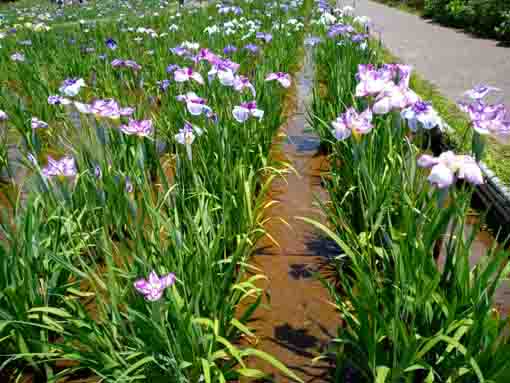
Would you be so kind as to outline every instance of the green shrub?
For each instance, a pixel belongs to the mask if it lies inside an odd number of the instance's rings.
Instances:
[[[469,31],[485,36],[497,37],[503,40],[509,39],[510,31],[510,3],[498,0],[424,0],[424,15],[446,24],[464,28]],[[406,1],[407,5],[414,6],[415,0]]]

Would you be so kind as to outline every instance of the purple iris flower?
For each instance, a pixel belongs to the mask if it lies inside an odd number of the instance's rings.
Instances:
[[[447,188],[455,182],[457,178],[464,179],[470,183],[475,185],[479,185],[484,183],[483,175],[475,159],[470,156],[464,155],[457,155],[450,151],[442,153],[439,157],[433,157],[429,155],[423,155],[418,158],[418,166],[431,169],[428,179],[431,184],[441,189]]]
[[[171,85],[171,81],[167,79],[165,79],[163,80],[158,82],[159,87],[162,92],[165,92],[170,85]]]
[[[126,193],[132,193],[134,191],[134,187],[129,177],[127,175],[125,178],[125,189]]]
[[[464,94],[470,98],[474,100],[478,100],[482,99],[492,92],[496,92],[501,91],[501,89],[490,86],[484,85],[478,85],[474,87],[474,88],[467,91]]]
[[[246,45],[245,44],[244,49],[250,52],[255,54],[256,53],[259,51],[259,47],[255,44],[250,43]]]
[[[105,42],[106,46],[111,50],[116,50],[118,46],[117,42],[113,39],[112,38],[108,38]]]
[[[258,32],[256,34],[256,38],[262,40],[266,43],[267,43],[271,42],[273,37],[272,36],[270,33]]]
[[[480,99],[468,104],[459,103],[459,107],[468,114],[473,128],[475,132],[481,135],[491,135],[501,143],[506,144],[510,142],[510,113],[503,104],[487,104]]]
[[[373,126],[371,122],[372,120],[372,112],[369,108],[360,114],[353,108],[349,108],[347,111],[331,123],[333,128],[333,134],[337,140],[344,140],[351,136],[352,133],[359,135],[363,135],[368,133],[372,130]]]
[[[386,114],[392,110],[400,110],[414,104],[419,101],[418,95],[413,91],[408,88],[394,84],[393,82],[389,82],[385,88],[377,95],[373,108],[373,112],[376,114]]]
[[[152,135],[153,131],[153,125],[151,120],[136,120],[130,119],[127,125],[124,124],[119,127],[120,130],[127,135],[136,135],[140,137],[146,137]]]
[[[418,124],[419,122],[424,129],[428,130],[432,129],[437,126],[442,127],[442,122],[439,116],[432,106],[430,102],[419,101],[402,111],[401,116],[408,121],[409,128],[414,132],[416,132],[418,128]]]
[[[188,122],[185,122],[184,126],[175,136],[176,141],[180,144],[185,146],[187,154],[189,160],[192,161],[192,150],[191,146],[197,136],[201,135],[203,133],[202,129],[192,125]]]
[[[226,55],[230,55],[234,53],[239,49],[233,45],[228,45],[224,47],[223,52]]]
[[[193,69],[188,67],[183,67],[185,68],[180,68],[175,71],[174,73],[174,77],[175,81],[180,83],[190,81],[188,80],[192,79],[203,86],[204,82],[203,78],[200,73],[193,71]]]
[[[184,126],[183,128],[179,130],[178,134],[174,135],[177,142],[183,145],[189,146],[194,142],[195,138],[203,133],[203,131],[199,128],[192,125],[188,122],[185,122]]]
[[[259,122],[263,118],[264,114],[264,111],[257,108],[256,100],[251,102],[241,103],[241,105],[234,107],[233,112],[234,119],[239,122],[243,123],[251,117],[259,118]]]
[[[255,88],[251,83],[247,77],[242,75],[236,75],[234,79],[233,86],[234,90],[241,92],[245,89],[249,89],[254,97],[256,96],[256,92]]]
[[[358,71],[356,75],[359,82],[356,88],[355,95],[358,97],[373,96],[378,94],[388,87],[392,85],[392,81],[394,76],[394,71],[384,67],[380,69],[375,69],[373,65],[364,65],[362,64],[358,66]]]
[[[322,39],[319,37],[312,36],[307,38],[306,38],[304,42],[306,46],[310,46],[312,47],[316,45],[317,45],[322,42]]]
[[[111,63],[112,67],[116,67],[115,68],[119,67],[123,67],[130,68],[136,71],[140,70],[142,68],[139,64],[132,60],[126,60],[118,59],[114,59]]]
[[[189,92],[184,95],[180,95],[176,96],[176,99],[181,102],[185,102],[188,110],[190,114],[194,116],[198,116],[204,114],[208,116],[212,114],[211,108],[206,105],[206,100],[197,96],[195,92]]]
[[[97,116],[102,117],[113,119],[117,119],[123,116],[128,116],[133,115],[134,109],[129,107],[125,108],[120,108],[119,104],[115,100],[111,99],[104,100],[95,100],[92,104],[88,106],[88,113],[92,113]],[[79,107],[76,102],[75,105],[82,113],[87,113],[87,108],[83,108],[83,112]],[[88,104],[82,104],[86,106]]]
[[[65,80],[59,89],[60,93],[61,93],[67,96],[72,97],[76,96],[79,92],[81,88],[86,86],[85,81],[81,78],[70,78]]]
[[[339,35],[344,35],[349,34],[354,32],[354,28],[350,25],[338,24],[331,26],[327,33],[327,37],[333,38]]]
[[[7,113],[2,110],[0,110],[0,122],[8,120],[8,116]]]
[[[175,64],[171,64],[167,66],[166,71],[169,74],[173,73],[176,70],[180,68],[179,65]]]
[[[48,156],[48,164],[42,170],[43,177],[50,178],[57,176],[72,177],[76,175],[77,171],[75,161],[73,157],[69,156],[64,157],[59,160],[55,160],[50,156]]]
[[[208,78],[210,82],[217,76],[221,84],[225,86],[233,86],[235,75],[233,70],[222,63],[217,63],[219,64],[214,65],[208,73]]]
[[[94,177],[95,175],[96,179],[98,179],[102,178],[102,171],[99,165],[96,165],[94,168]]]
[[[274,72],[276,73],[271,73],[266,77],[265,81],[272,81],[276,80],[277,81],[285,88],[286,88],[290,87],[291,83],[291,77],[288,73],[280,72]]]
[[[171,48],[169,49],[171,53],[176,54],[174,55],[180,56],[189,55],[190,53],[187,49],[181,46],[177,46],[173,48]]]
[[[355,43],[359,43],[364,41],[367,40],[368,36],[367,34],[356,34],[351,37],[351,41]]]
[[[31,120],[31,125],[32,129],[48,128],[48,124],[45,122],[41,120],[40,120],[36,117],[32,117]]]
[[[197,62],[200,61],[206,61],[210,63],[213,63],[218,61],[222,59],[221,58],[206,48],[200,48],[199,52],[195,58]]]
[[[19,52],[16,52],[10,56],[11,60],[17,62],[24,62],[25,60],[25,56],[24,54]]]
[[[163,294],[165,289],[173,285],[176,279],[174,273],[170,273],[159,278],[155,271],[151,271],[147,280],[145,279],[138,279],[134,284],[135,289],[144,296],[146,300],[151,301],[157,301],[161,298]]]
[[[67,105],[71,103],[71,100],[70,100],[59,95],[50,95],[48,98],[48,104],[53,105]]]

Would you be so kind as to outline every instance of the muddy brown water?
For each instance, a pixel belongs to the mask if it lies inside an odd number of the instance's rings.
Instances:
[[[326,199],[328,194],[321,188],[321,174],[327,170],[327,158],[318,154],[319,138],[310,133],[306,118],[306,108],[310,101],[314,71],[311,52],[307,50],[303,66],[296,76],[297,106],[280,131],[279,137],[273,144],[272,155],[290,164],[295,171],[291,171],[283,178],[273,181],[267,198],[277,202],[267,210],[266,215],[270,220],[265,228],[273,240],[266,236],[257,245],[257,250],[251,260],[251,264],[259,269],[268,279],[262,286],[271,298],[265,302],[269,307],[261,307],[256,310],[251,326],[260,340],[256,347],[272,355],[282,362],[305,382],[328,382],[329,372],[327,363],[312,364],[312,359],[320,354],[335,335],[340,322],[340,317],[331,304],[328,292],[316,277],[330,254],[329,243],[310,225],[296,218],[302,216],[324,221],[319,208],[315,206],[315,198]],[[272,377],[268,381],[281,382],[294,381],[261,360],[250,361],[250,367],[260,369]]]
[[[501,245],[497,242],[495,237],[488,231],[484,227],[480,227],[478,218],[475,214],[467,218],[467,223],[464,228],[464,238],[468,239],[472,235],[473,230],[477,230],[475,238],[471,245],[469,260],[471,268],[475,267],[479,263],[483,262],[484,258],[493,247],[502,250]],[[494,308],[499,312],[501,316],[506,318],[510,316],[510,275],[503,277],[500,285],[497,289],[494,296]],[[438,265],[441,269],[444,265],[445,259],[445,249],[447,238],[445,236],[438,260]]]

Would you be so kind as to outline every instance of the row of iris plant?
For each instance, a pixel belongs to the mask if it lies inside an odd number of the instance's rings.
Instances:
[[[337,282],[325,281],[339,311],[342,323],[326,357],[336,360],[336,381],[363,382],[506,382],[510,376],[510,345],[507,322],[493,306],[493,295],[510,270],[505,261],[509,254],[495,245],[475,267],[470,267],[471,246],[479,228],[468,228],[465,221],[474,185],[484,184],[484,178],[478,164],[488,134],[502,141],[510,139],[510,131],[504,107],[482,101],[494,89],[479,86],[465,94],[470,100],[465,106],[473,122],[473,141],[471,154],[441,153],[438,157],[429,154],[432,131],[443,129],[442,121],[431,105],[408,88],[412,67],[407,65],[382,63],[379,44],[369,39],[369,25],[366,18],[353,16],[352,8],[334,9],[325,1],[318,1],[314,13],[314,37],[306,41],[314,47],[319,72],[309,117],[329,153],[331,169],[324,181],[329,193],[330,201],[320,203],[329,221],[328,227],[304,218],[327,233],[339,246],[339,254],[334,260]]]
[[[93,375],[105,382],[223,382],[243,377],[258,378],[262,373],[247,366],[246,358],[260,357],[292,376],[287,368],[265,352],[239,344],[240,338],[254,338],[246,324],[259,302],[262,291],[253,283],[263,276],[248,271],[247,258],[262,234],[264,191],[278,171],[267,155],[273,135],[282,122],[283,99],[291,83],[303,37],[303,20],[310,3],[297,0],[277,2],[247,1],[236,4],[216,4],[203,9],[151,12],[149,17],[86,22],[36,31],[32,28],[9,29],[4,32],[0,62],[0,126],[2,130],[3,180],[0,255],[0,370],[2,381],[30,375],[37,381],[53,382]]]

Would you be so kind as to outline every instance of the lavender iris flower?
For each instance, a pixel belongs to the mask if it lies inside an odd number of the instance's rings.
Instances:
[[[163,80],[158,82],[159,87],[162,92],[165,92],[170,85],[171,85],[171,81],[167,79],[165,79]]]
[[[126,176],[125,179],[125,189],[126,193],[133,193],[134,189],[134,188],[133,184],[128,176]]]
[[[190,114],[194,116],[198,116],[202,114],[206,114],[208,116],[212,114],[211,108],[206,105],[206,100],[197,96],[195,92],[189,92],[184,95],[179,95],[175,98],[181,102],[185,102],[188,110]]]
[[[259,51],[259,47],[255,44],[254,44],[251,43],[244,46],[244,49],[250,52],[255,54],[256,53]]]
[[[206,48],[202,48],[196,56],[196,61],[206,61],[210,63],[214,63],[222,60],[221,59],[221,58]]]
[[[329,29],[327,33],[328,37],[333,38],[339,35],[344,35],[349,34],[354,32],[354,28],[351,25],[337,24],[335,25],[334,25]]]
[[[91,105],[76,103],[74,103],[75,105],[81,113],[91,113],[99,117],[103,117],[113,119],[117,119],[123,116],[128,116],[133,115],[134,109],[129,107],[125,108],[120,108],[119,104],[115,100],[111,99],[107,99],[105,100],[98,100],[94,101]]]
[[[25,60],[25,56],[24,54],[19,52],[16,52],[10,56],[11,60],[17,62],[24,62]]]
[[[166,71],[169,75],[170,74],[174,72],[181,67],[178,66],[180,65],[175,64],[171,64],[167,66]]]
[[[500,142],[504,144],[510,143],[510,113],[503,104],[487,104],[479,99],[469,104],[459,104],[459,107],[469,115],[473,129],[480,135],[490,135]]]
[[[48,104],[53,105],[69,105],[72,101],[59,95],[50,95],[48,98]]]
[[[145,279],[138,279],[134,284],[135,289],[144,296],[146,300],[151,301],[158,301],[162,296],[166,288],[167,288],[174,284],[175,280],[175,273],[170,273],[159,278],[155,271],[151,271],[147,280]]]
[[[413,91],[407,88],[396,85],[392,83],[388,83],[385,89],[383,89],[376,98],[373,108],[373,112],[376,114],[386,114],[392,110],[400,110],[419,101],[418,95]]]
[[[116,50],[118,46],[117,42],[113,39],[111,38],[109,38],[105,41],[105,45],[111,50]]]
[[[256,38],[261,40],[267,43],[271,42],[273,37],[272,36],[270,33],[258,32],[256,34]]]
[[[99,165],[96,165],[94,168],[94,177],[95,175],[96,179],[98,179],[102,178],[102,171]]]
[[[48,124],[45,122],[41,120],[40,120],[36,117],[32,117],[31,120],[31,125],[32,129],[48,128]]]
[[[248,78],[242,75],[236,75],[234,79],[233,86],[234,90],[238,91],[236,92],[241,92],[245,89],[249,89],[254,97],[256,97],[256,92],[255,88],[251,83]]]
[[[249,102],[243,103],[240,105],[234,107],[233,111],[233,115],[236,121],[243,123],[249,119],[247,118],[253,117],[258,118],[260,122],[264,115],[264,111],[257,108],[256,100]]]
[[[59,89],[60,93],[61,93],[69,97],[73,97],[77,95],[79,92],[81,88],[86,86],[85,81],[81,78],[70,78],[65,80]]]
[[[409,128],[414,132],[416,132],[418,128],[418,122],[425,130],[430,130],[437,126],[441,129],[442,127],[442,123],[440,117],[429,102],[418,101],[409,107],[405,109],[401,112],[401,116],[408,121]]]
[[[193,69],[192,68],[184,67],[185,68],[180,68],[175,71],[174,73],[174,77],[175,81],[181,83],[189,81],[191,79],[202,85],[204,84],[204,80],[200,73],[193,71]]]
[[[470,183],[475,185],[479,185],[484,183],[483,175],[475,159],[470,156],[464,155],[457,155],[450,151],[442,153],[439,157],[433,157],[429,155],[423,155],[418,158],[418,166],[431,169],[428,179],[431,184],[441,189],[447,188],[455,182],[457,178],[464,179]]]
[[[213,66],[208,73],[208,78],[210,82],[217,76],[221,84],[225,86],[233,86],[235,78],[234,71],[230,68],[224,65],[219,63],[219,64]]]
[[[199,128],[194,126],[187,122],[186,121],[183,128],[179,130],[178,134],[175,135],[175,138],[178,143],[186,147],[187,155],[190,161],[192,161],[192,152],[191,147],[196,137],[202,134],[204,132]]]
[[[467,91],[464,94],[470,98],[474,100],[480,100],[487,96],[489,93],[501,91],[501,89],[490,86],[484,85],[478,85],[474,87],[474,88]]]
[[[183,145],[191,145],[194,141],[196,137],[200,135],[204,132],[199,128],[194,126],[187,122],[185,122],[185,124],[183,128],[179,130],[178,134],[174,135],[177,142]]]
[[[266,77],[265,81],[272,81],[276,80],[277,81],[285,88],[286,88],[290,87],[291,83],[291,77],[289,74],[282,72],[274,72],[276,73],[271,73]]]
[[[312,47],[317,45],[322,42],[322,39],[320,37],[316,37],[312,36],[305,39],[304,43],[306,46],[310,46]]]
[[[5,121],[9,118],[8,117],[7,113],[2,110],[0,110],[0,122]]]
[[[146,137],[152,135],[153,131],[153,125],[151,120],[136,120],[130,119],[127,125],[124,124],[119,127],[120,130],[127,135],[136,135],[140,137]]]
[[[355,43],[359,43],[364,41],[368,39],[368,35],[366,34],[356,34],[351,37],[351,41]]]
[[[356,87],[355,94],[357,97],[361,97],[377,95],[390,85],[391,79],[391,75],[388,75],[388,71],[380,71],[376,70],[370,65],[360,65],[358,68],[357,77],[359,82]]]
[[[132,60],[131,60],[114,59],[111,63],[112,67],[117,68],[123,67],[128,68],[130,68],[136,71],[140,70],[142,68],[139,64]]]
[[[178,56],[182,56],[189,55],[190,53],[187,49],[181,46],[176,46],[178,47],[171,48],[169,49],[171,53],[172,53]]]
[[[42,173],[45,178],[51,178],[56,176],[71,177],[76,176],[77,172],[75,161],[73,157],[69,156],[64,157],[59,160],[55,160],[50,156],[48,156],[48,164],[42,169]]]
[[[223,52],[226,55],[230,55],[234,53],[238,50],[237,47],[236,47],[232,45],[228,45],[224,47]]]
[[[359,135],[367,134],[371,131],[373,127],[371,123],[372,119],[372,111],[368,109],[358,115],[357,111],[353,108],[349,108],[347,111],[331,123],[333,128],[333,134],[337,140],[344,140],[351,136],[352,133]]]

